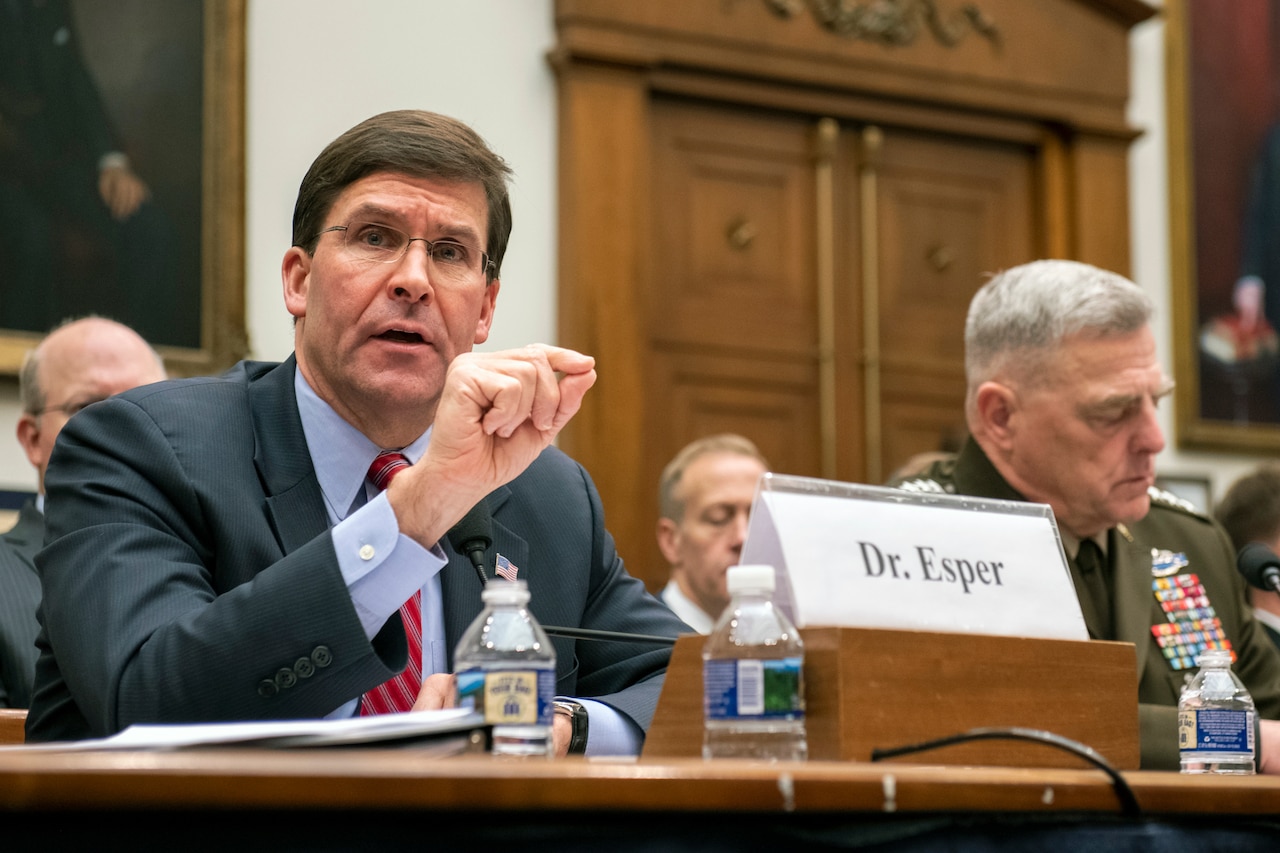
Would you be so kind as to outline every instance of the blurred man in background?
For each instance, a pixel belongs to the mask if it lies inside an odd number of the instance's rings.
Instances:
[[[727,568],[738,563],[747,532],[748,519],[759,477],[768,470],[767,462],[753,443],[740,435],[720,434],[699,439],[686,446],[666,465],[660,480],[660,517],[657,529],[658,544],[670,566],[670,580],[659,596],[681,619],[700,633],[708,633],[728,603]]]
[[[36,612],[40,597],[40,584],[33,560],[44,539],[44,474],[56,439],[66,422],[79,410],[121,391],[167,378],[161,357],[135,332],[124,325],[103,318],[89,317],[60,325],[26,355],[20,374],[20,400],[22,408],[16,435],[38,476],[38,495],[21,508],[16,525],[0,538],[0,707],[29,707],[37,652],[35,642],[38,627]]]

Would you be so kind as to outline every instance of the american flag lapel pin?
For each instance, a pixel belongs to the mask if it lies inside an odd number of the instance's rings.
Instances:
[[[499,576],[509,581],[517,581],[518,567],[513,564],[505,557],[499,553],[497,555],[495,572]]]

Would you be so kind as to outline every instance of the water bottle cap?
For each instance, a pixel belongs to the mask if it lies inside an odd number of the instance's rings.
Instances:
[[[1200,653],[1196,658],[1196,663],[1198,667],[1217,666],[1230,666],[1232,654],[1230,650],[1220,649],[1208,649]]]
[[[732,566],[728,569],[727,576],[728,592],[732,595],[738,592],[749,590],[771,592],[775,590],[776,576],[774,567],[770,565],[747,564]]]
[[[524,604],[530,600],[530,593],[524,580],[509,581],[501,579],[490,579],[482,591],[482,601],[487,604]]]

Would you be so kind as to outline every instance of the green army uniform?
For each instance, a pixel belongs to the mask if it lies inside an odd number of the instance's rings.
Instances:
[[[1153,590],[1153,578],[1164,573],[1176,587],[1178,576],[1196,575],[1237,656],[1233,669],[1252,694],[1261,718],[1280,719],[1280,655],[1246,602],[1244,581],[1235,568],[1235,552],[1225,531],[1213,520],[1172,495],[1153,489],[1151,509],[1143,520],[1107,530],[1107,551],[1113,580],[1114,625],[1109,630],[1099,629],[1098,611],[1074,561],[1068,562],[1091,638],[1132,643],[1136,648],[1142,768],[1147,769],[1178,769],[1177,704],[1182,686],[1196,670],[1193,663],[1187,668],[1175,669],[1153,636],[1152,627],[1170,623]],[[1006,482],[975,442],[969,440],[955,458],[935,463],[921,473],[893,484],[901,488],[1010,500],[1026,500]],[[1184,584],[1195,580],[1184,576]]]

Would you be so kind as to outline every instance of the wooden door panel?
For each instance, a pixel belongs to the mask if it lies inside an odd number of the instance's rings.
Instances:
[[[955,449],[955,444],[965,434],[962,399],[947,401],[885,400],[882,410],[885,427],[885,440],[883,452],[885,479],[915,454],[944,449]]]
[[[812,353],[816,334],[814,276],[814,196],[810,123],[787,117],[658,101],[654,111],[655,183],[653,269],[649,324],[653,340],[718,347],[747,348],[789,353]]]
[[[773,471],[815,476],[821,464],[816,441],[804,439],[817,434],[816,375],[812,367],[741,359],[729,361],[663,353],[655,359],[654,381],[667,389],[662,415],[673,439],[669,448],[671,456],[691,438],[721,432],[738,432],[753,440],[767,458]]]
[[[820,470],[816,366],[804,360],[702,353],[683,347],[656,347],[650,350],[645,395],[648,414],[641,479],[648,493],[640,507],[644,519],[635,526],[640,533],[628,546],[629,571],[643,578],[652,590],[665,583],[667,570],[651,534],[657,521],[657,487],[663,466],[691,439],[728,431],[742,434],[756,443],[774,471],[813,476]]]
[[[963,363],[963,322],[971,297],[991,273],[1037,257],[1033,151],[1019,146],[899,132],[886,134],[876,171],[878,196],[876,228],[881,255],[878,286],[881,324],[880,355],[885,362],[903,365],[958,365]]]

